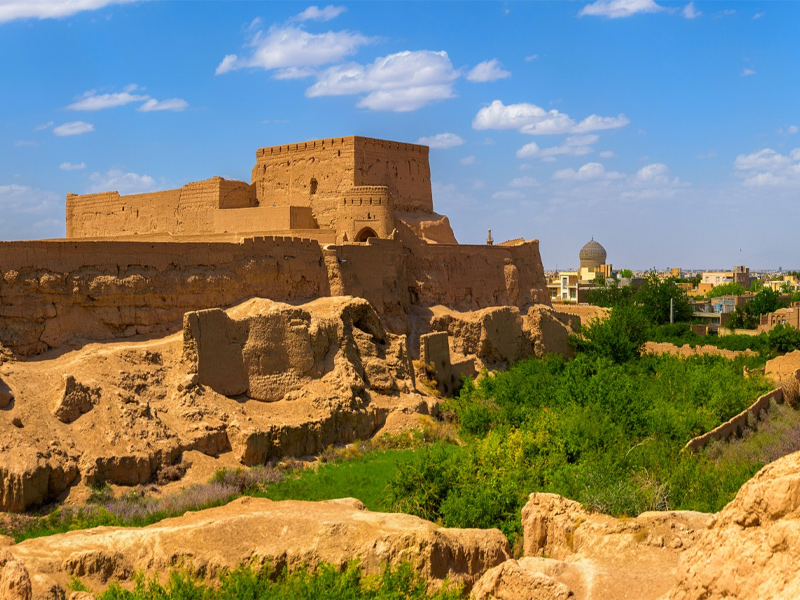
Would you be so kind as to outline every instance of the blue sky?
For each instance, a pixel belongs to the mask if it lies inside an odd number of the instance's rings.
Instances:
[[[617,268],[705,267],[800,268],[797,236],[800,213],[800,4],[795,2],[658,2],[651,0],[520,2],[362,2],[313,5],[299,2],[48,0],[0,0],[0,240],[64,236],[64,195],[113,189],[129,193],[171,188],[216,175],[249,181],[256,148],[332,136],[358,135],[429,144],[436,211],[447,214],[461,243],[482,243],[490,227],[496,240],[538,237],[545,268],[576,267],[579,248],[593,236],[607,248],[609,259]]]

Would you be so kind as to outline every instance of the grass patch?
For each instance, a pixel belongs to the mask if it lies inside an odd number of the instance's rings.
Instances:
[[[800,413],[797,408],[785,403],[777,404],[773,402],[765,416],[758,422],[752,421],[739,438],[721,442],[717,441],[709,444],[705,451],[706,456],[715,463],[731,468],[742,465],[760,465],[767,464],[790,453],[800,450]]]
[[[213,582],[204,582],[185,572],[172,571],[165,585],[160,584],[156,578],[147,580],[142,574],[137,575],[134,591],[128,591],[115,583],[98,596],[98,600],[343,600],[458,600],[466,597],[461,588],[446,583],[439,591],[429,594],[426,590],[426,581],[416,574],[410,564],[403,563],[396,567],[387,565],[379,575],[365,575],[357,561],[353,561],[341,570],[329,564],[321,564],[315,571],[304,568],[288,571],[284,569],[277,573],[268,565],[259,569],[247,566],[224,572]]]
[[[400,465],[407,464],[413,459],[414,449],[402,449],[400,450],[373,450],[351,460],[343,460],[321,464],[318,468],[299,471],[267,489],[262,495],[274,500],[285,500],[290,499],[316,501],[348,497],[358,498],[370,510],[383,512],[387,509],[384,497],[384,491],[389,482],[394,478]]]

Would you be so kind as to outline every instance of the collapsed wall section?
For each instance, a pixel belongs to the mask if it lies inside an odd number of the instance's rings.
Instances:
[[[186,311],[229,305],[254,295],[281,301],[294,301],[329,295],[328,276],[319,244],[313,241],[284,238],[249,238],[240,243],[121,242],[117,241],[0,242],[0,343],[21,354],[35,354],[61,345],[72,337],[97,340],[178,331]]]

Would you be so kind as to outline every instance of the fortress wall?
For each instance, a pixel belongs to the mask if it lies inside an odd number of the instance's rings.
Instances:
[[[319,140],[288,145],[262,148],[256,152],[256,164],[252,171],[252,179],[256,195],[261,205],[290,205],[311,206],[314,199],[336,194],[353,186],[354,154],[353,137]],[[312,179],[316,180],[316,191],[312,194]]]
[[[328,277],[320,246],[316,241],[266,237],[245,240],[241,243],[84,241],[0,242],[0,343],[22,354],[35,354],[61,345],[73,337],[100,340],[146,334],[174,332],[180,329],[184,312],[191,310],[229,305],[253,296],[267,297],[279,301],[294,301],[330,295]]]
[[[248,234],[273,231],[286,231],[294,229],[316,229],[316,222],[309,207],[271,206],[261,206],[257,207],[237,208],[215,211],[212,215],[212,227],[211,231],[221,233],[231,233]]]
[[[429,150],[426,146],[359,137],[354,139],[355,151],[355,166],[353,186],[387,186],[394,199],[396,209],[402,211],[420,211],[429,213],[433,211],[429,158]]]
[[[150,193],[121,196],[118,192],[107,192],[99,194],[79,195],[67,195],[66,213],[67,239],[115,237],[129,235],[201,233],[213,231],[213,215],[220,208],[237,208],[251,206],[255,199],[250,185],[239,181],[230,181],[216,177],[203,181],[190,183],[178,189]]]
[[[444,244],[416,245],[409,248],[409,255],[406,259],[406,275],[408,279],[412,304],[431,305],[442,304],[458,310],[475,310],[491,306],[509,305],[522,307],[534,303],[550,305],[550,301],[538,248],[538,241],[534,240],[519,246],[509,247],[474,245],[456,245]]]
[[[92,238],[116,235],[131,235],[137,232],[154,232],[169,231],[170,224],[174,224],[174,214],[181,196],[181,189],[174,189],[159,192],[122,196],[116,191],[94,194],[82,195],[68,194],[66,200],[66,238]]]
[[[290,145],[261,148],[256,152],[256,164],[251,174],[259,202],[263,205],[312,205],[318,213],[316,203],[328,196],[337,196],[354,187],[365,186],[387,186],[398,210],[433,212],[428,147],[355,136],[304,142]],[[312,179],[316,181],[316,189],[312,191]]]
[[[364,298],[370,302],[379,314],[390,320],[395,325],[392,329],[399,332],[399,322],[404,321],[409,309],[409,299],[404,260],[405,249],[400,241],[374,238],[365,244],[330,245],[325,248],[324,253],[330,283],[331,295],[349,295]]]

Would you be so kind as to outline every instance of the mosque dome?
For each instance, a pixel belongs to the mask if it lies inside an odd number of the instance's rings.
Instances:
[[[592,240],[585,244],[579,253],[580,265],[581,268],[587,267],[592,270],[606,263],[607,253],[603,246],[592,239]]]

